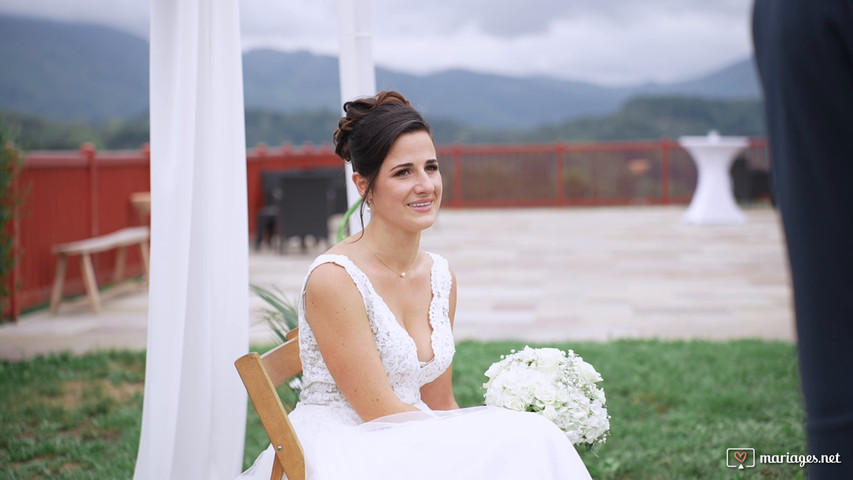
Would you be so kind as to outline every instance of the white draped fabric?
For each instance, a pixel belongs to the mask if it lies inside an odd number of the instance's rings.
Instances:
[[[150,89],[152,225],[147,364],[141,438],[134,478],[138,480],[232,479],[239,474],[242,462],[247,399],[232,362],[248,350],[248,244],[245,140],[238,0],[151,0]]]
[[[339,74],[341,98],[341,106],[345,102],[360,97],[370,96],[376,93],[375,71],[372,50],[372,38],[370,26],[370,9],[368,0],[338,0],[339,62]],[[353,183],[347,181],[348,205],[354,204],[360,197]],[[350,233],[354,234],[363,229],[359,215],[353,215],[350,219],[349,225]],[[346,179],[351,178],[353,172],[351,164],[346,163]],[[364,221],[369,224],[369,210],[365,210]]]

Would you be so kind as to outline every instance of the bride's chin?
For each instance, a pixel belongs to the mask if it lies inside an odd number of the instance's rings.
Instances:
[[[428,229],[434,225],[435,221],[435,215],[431,215],[428,217],[420,217],[409,223],[411,225],[411,229],[418,232]]]

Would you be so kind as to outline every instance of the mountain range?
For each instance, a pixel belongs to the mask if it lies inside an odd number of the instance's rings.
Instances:
[[[93,24],[68,23],[0,14],[0,110],[15,111],[64,121],[73,120],[99,123],[146,114],[148,106],[148,42],[144,39],[112,28]],[[606,115],[618,111],[630,98],[655,96],[674,96],[721,100],[760,100],[760,92],[751,58],[746,58],[727,67],[703,76],[674,83],[611,87],[541,76],[513,77],[455,69],[424,75],[415,75],[380,67],[376,68],[377,88],[401,90],[430,120],[448,121],[482,129],[526,129],[587,117]],[[251,50],[243,56],[245,105],[247,109],[281,113],[325,111],[330,113],[340,111],[337,58],[300,51]]]

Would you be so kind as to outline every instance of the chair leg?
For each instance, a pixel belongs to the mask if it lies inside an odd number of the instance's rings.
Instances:
[[[87,252],[81,255],[81,270],[83,274],[84,283],[91,308],[96,313],[98,313],[100,309],[99,300],[99,294],[95,275],[90,256]]]
[[[124,277],[126,254],[126,246],[122,246],[117,249],[115,267],[113,277],[113,282],[117,283]]]
[[[148,246],[147,241],[142,241],[140,244],[140,250],[142,262],[144,270],[144,282],[147,284],[149,280],[150,269],[149,262],[149,250]]]
[[[66,255],[61,252],[58,256],[54,282],[50,302],[50,314],[55,315],[57,314],[62,295],[66,266]]]
[[[282,465],[277,456],[274,459],[270,480],[282,480],[284,474],[284,470]]]

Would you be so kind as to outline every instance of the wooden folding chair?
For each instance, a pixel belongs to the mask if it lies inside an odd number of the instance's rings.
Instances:
[[[275,450],[275,458],[270,480],[281,480],[283,474],[287,475],[287,480],[305,480],[305,471],[304,452],[277,392],[276,387],[289,380],[302,371],[302,364],[299,356],[298,329],[288,332],[286,342],[261,356],[254,352],[244,355],[235,361],[235,365],[264,427]]]

